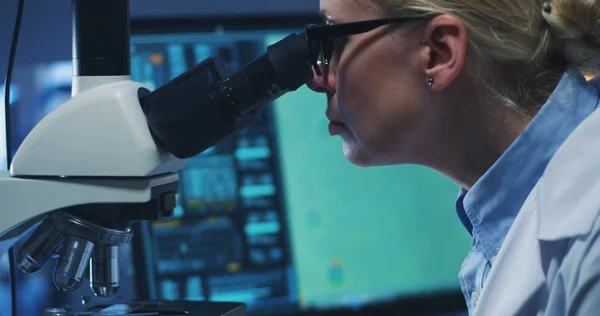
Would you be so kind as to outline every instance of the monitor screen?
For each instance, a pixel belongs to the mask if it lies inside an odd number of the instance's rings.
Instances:
[[[142,224],[139,242],[143,260],[138,266],[145,270],[141,286],[151,298],[231,301],[246,302],[252,315],[312,309],[323,310],[344,307],[359,307],[400,298],[459,289],[458,273],[462,261],[470,248],[470,238],[455,214],[454,205],[459,187],[435,172],[416,166],[360,168],[349,163],[342,154],[340,139],[329,136],[325,114],[326,99],[305,86],[276,100],[265,112],[262,121],[220,142],[204,153],[188,160],[188,166],[181,174],[177,208],[173,218]],[[237,19],[234,27],[228,27],[227,23],[169,27],[159,22],[146,21],[132,27],[132,79],[156,88],[210,56],[221,56],[234,72],[264,53],[267,47],[300,28],[304,23],[280,25],[264,20],[243,25]]]

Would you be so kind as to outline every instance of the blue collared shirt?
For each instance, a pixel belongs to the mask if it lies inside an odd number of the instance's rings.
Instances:
[[[470,191],[461,191],[456,203],[456,207],[459,218],[472,236],[472,249],[464,261],[459,276],[462,291],[467,302],[469,313],[473,312],[495,258],[508,232],[525,200],[542,175],[548,163],[562,144],[573,131],[595,108],[596,104],[577,104],[577,95],[582,93],[584,87],[588,84],[581,74],[567,74],[562,79],[550,98],[522,133],[496,162],[475,184]]]

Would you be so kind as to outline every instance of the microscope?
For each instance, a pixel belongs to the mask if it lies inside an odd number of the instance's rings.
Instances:
[[[25,273],[36,273],[53,258],[58,258],[53,275],[54,284],[59,291],[70,292],[80,287],[87,279],[95,295],[105,297],[114,296],[120,288],[118,246],[130,242],[133,236],[132,224],[141,220],[156,220],[171,216],[176,205],[178,174],[185,166],[185,159],[196,155],[211,147],[220,140],[259,120],[263,105],[303,85],[313,74],[315,52],[306,33],[294,34],[269,47],[266,54],[251,63],[238,73],[230,74],[226,66],[217,58],[209,58],[156,90],[130,80],[129,0],[73,0],[73,85],[72,98],[45,117],[30,133],[16,152],[9,171],[0,173],[0,254],[22,242],[16,257],[16,265]],[[188,302],[128,302],[98,309],[84,315],[103,315],[105,310],[114,315],[226,315],[245,315],[245,305],[233,303],[200,302],[194,307]],[[46,315],[74,315],[65,309],[48,308]]]

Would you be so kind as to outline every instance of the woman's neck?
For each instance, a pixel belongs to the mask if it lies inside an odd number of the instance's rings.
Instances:
[[[512,144],[527,126],[532,118],[524,115],[514,110],[501,105],[467,106],[463,103],[461,107],[463,113],[454,113],[457,118],[454,122],[454,126],[446,128],[444,139],[441,147],[443,152],[436,154],[429,166],[448,177],[467,191],[481,178]]]

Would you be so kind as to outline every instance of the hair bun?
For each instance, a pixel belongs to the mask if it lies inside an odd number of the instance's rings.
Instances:
[[[569,63],[571,67],[586,71],[596,71],[600,65],[600,0],[549,0],[547,4],[543,4],[542,13],[545,20],[549,25],[554,39],[560,41],[555,45],[562,49],[566,59]]]

